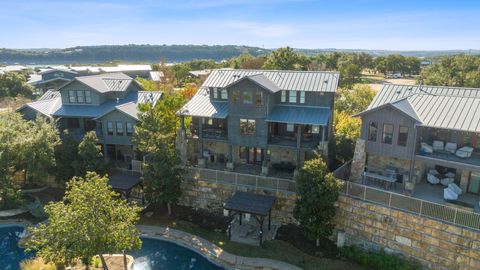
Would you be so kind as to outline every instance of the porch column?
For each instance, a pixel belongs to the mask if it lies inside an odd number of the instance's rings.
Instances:
[[[326,126],[320,126],[321,130],[321,147],[323,154],[325,151],[325,138]]]
[[[185,122],[184,115],[181,115],[180,118],[180,128],[183,130],[185,130]]]
[[[298,125],[297,128],[297,142],[296,159],[296,166],[298,170],[300,163],[300,151],[301,139],[302,133],[301,135],[302,125]]]
[[[269,172],[269,163],[267,159],[268,159],[268,146],[264,148],[263,155],[262,169],[261,173],[262,175],[267,176]]]
[[[228,158],[226,165],[226,169],[232,171],[233,171],[234,167],[233,156],[233,145],[229,144],[227,146],[227,160]]]
[[[202,137],[203,129],[203,117],[200,117],[199,120],[199,135],[198,133],[199,138],[198,143],[199,141],[199,151],[198,166],[201,167],[205,167],[206,165],[206,160],[203,156],[203,135]]]

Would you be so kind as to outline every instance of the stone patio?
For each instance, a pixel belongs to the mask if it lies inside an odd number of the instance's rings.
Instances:
[[[242,225],[239,224],[238,218],[236,218],[232,225],[231,230],[231,241],[237,242],[254,246],[260,246],[260,226],[258,222],[252,216],[250,221],[242,220]],[[272,222],[270,231],[268,228],[268,222],[264,222],[262,240],[263,241],[273,240],[280,225],[280,224],[276,222]]]

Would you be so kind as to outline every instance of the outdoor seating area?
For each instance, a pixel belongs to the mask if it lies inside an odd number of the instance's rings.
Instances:
[[[445,142],[438,140],[434,140],[431,146],[425,142],[420,142],[420,146],[419,155],[425,155],[432,154],[436,152],[450,155],[454,155],[459,158],[465,159],[471,157],[474,150],[475,149],[469,146],[464,146],[460,148],[457,148],[457,143],[449,142]]]
[[[368,166],[365,170],[363,174],[363,184],[368,185],[376,185],[382,187],[383,189],[390,190],[393,188],[396,188],[397,183],[403,184],[403,174],[399,172],[397,168],[392,167],[384,168],[379,168]]]

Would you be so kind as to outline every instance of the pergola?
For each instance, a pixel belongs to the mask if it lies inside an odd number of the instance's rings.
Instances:
[[[143,184],[139,174],[135,173],[131,173],[133,174],[123,174],[113,175],[109,177],[109,181],[108,183],[113,189],[114,190],[118,192],[125,197],[125,199],[129,200],[130,198],[131,192],[134,188],[138,186],[142,188],[143,190]],[[142,193],[142,205],[146,204],[145,203],[144,197]]]
[[[259,235],[260,245],[262,244],[263,225],[265,217],[269,216],[268,217],[268,230],[271,230],[271,210],[275,202],[275,197],[271,196],[237,191],[224,205],[224,209],[229,211],[229,218],[239,214],[239,222],[242,226],[242,214],[247,213],[253,216],[257,220],[260,225],[260,237]],[[229,225],[229,238],[231,238],[231,228]]]

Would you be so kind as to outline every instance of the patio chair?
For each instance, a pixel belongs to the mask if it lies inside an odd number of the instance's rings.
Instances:
[[[427,182],[428,182],[433,185],[439,184],[440,183],[440,179],[433,174],[429,173],[427,175]]]
[[[420,151],[426,154],[432,154],[433,152],[433,148],[429,144],[422,142],[421,141],[421,146]]]
[[[474,149],[473,148],[468,146],[465,146],[458,149],[455,154],[458,157],[463,158],[467,158],[471,157],[472,154]]]
[[[445,177],[451,178],[455,178],[455,173],[451,172],[449,172],[445,174]]]
[[[447,186],[452,183],[454,182],[454,178],[446,177],[447,178],[442,178],[440,181],[441,184],[445,186]]]
[[[447,153],[455,154],[455,153],[457,149],[457,145],[456,143],[448,142],[447,142],[445,146],[445,151],[449,152]]]
[[[457,200],[458,198],[458,194],[457,194],[449,188],[444,188],[444,199],[447,200]]]
[[[435,140],[434,140],[432,145],[433,151],[444,151],[445,147],[444,149],[444,143],[443,141]]]
[[[462,193],[462,189],[459,187],[454,183],[450,183],[449,185],[448,183],[448,188],[454,192],[458,195],[461,195]]]

